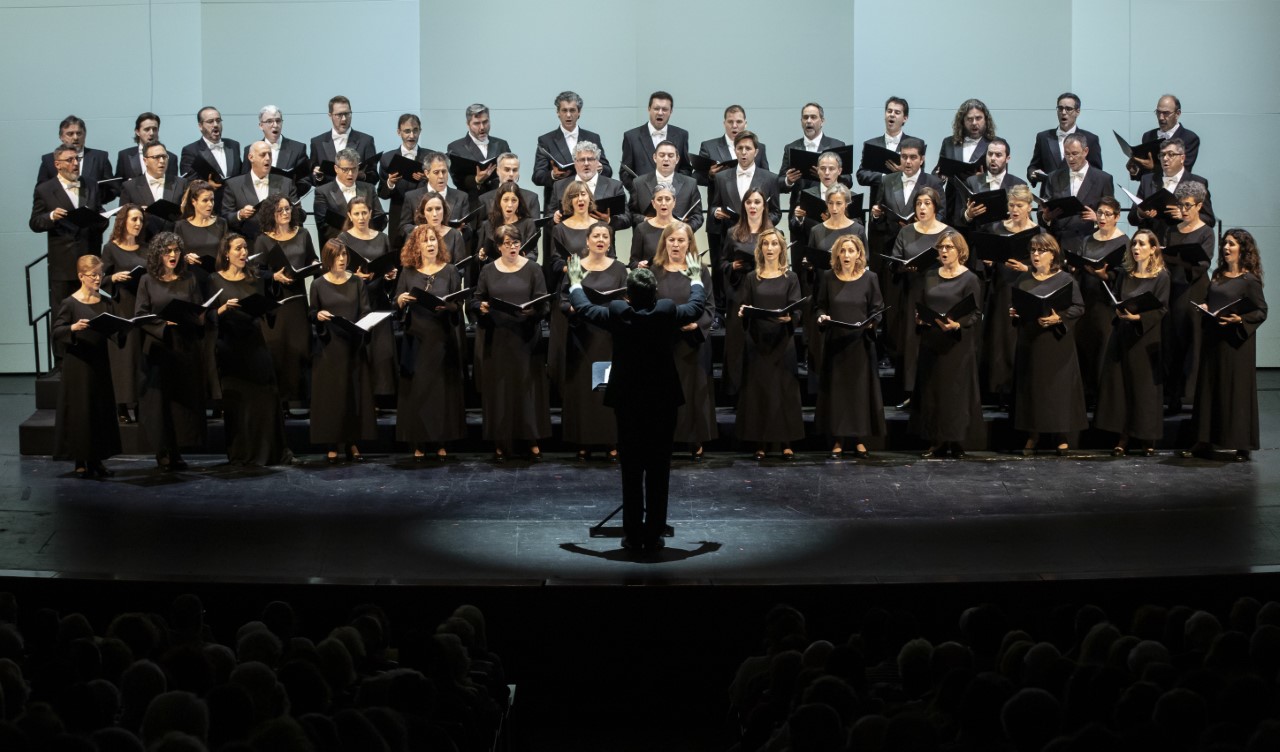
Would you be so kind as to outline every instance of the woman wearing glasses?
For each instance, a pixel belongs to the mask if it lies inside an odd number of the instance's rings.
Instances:
[[[1164,318],[1165,397],[1170,413],[1180,412],[1184,401],[1190,401],[1195,393],[1201,346],[1200,315],[1191,309],[1193,305],[1204,302],[1209,286],[1209,259],[1213,257],[1215,242],[1213,228],[1202,220],[1201,211],[1206,200],[1207,192],[1203,183],[1188,181],[1180,184],[1175,191],[1177,206],[1182,216],[1181,222],[1170,229],[1165,248],[1170,249],[1187,246],[1198,246],[1205,256],[1203,261],[1188,262],[1180,253],[1176,255],[1164,254],[1170,278],[1169,314]]]

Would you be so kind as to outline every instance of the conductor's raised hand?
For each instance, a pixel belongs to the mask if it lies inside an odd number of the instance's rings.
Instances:
[[[699,254],[691,249],[686,252],[686,261],[687,267],[684,271],[683,274],[692,281],[696,281],[700,280],[703,266]]]
[[[585,272],[582,268],[580,260],[576,255],[570,255],[567,262],[566,271],[571,287],[580,285],[585,276]]]

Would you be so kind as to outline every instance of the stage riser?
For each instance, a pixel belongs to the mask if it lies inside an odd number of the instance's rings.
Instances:
[[[52,455],[55,448],[54,410],[38,410],[19,427],[20,451],[22,455]],[[972,451],[998,450],[1007,451],[1021,447],[1025,437],[1014,429],[1005,413],[988,413],[984,423],[985,433],[973,437],[965,446]],[[870,451],[906,451],[923,449],[923,442],[910,431],[908,414],[889,408],[886,412],[887,438],[867,442]],[[394,413],[379,417],[377,440],[359,442],[362,452],[373,454],[407,454],[412,452],[406,444],[395,440]],[[756,447],[740,446],[735,439],[734,415],[731,409],[717,410],[719,438],[705,446],[706,452],[750,452]],[[1165,418],[1163,439],[1156,445],[1163,449],[1188,447],[1192,443],[1190,415]],[[467,410],[467,438],[448,447],[455,452],[489,452],[493,446],[482,438],[482,416],[480,410]],[[285,421],[288,445],[298,454],[320,453],[328,448],[311,445],[309,434],[309,420],[292,419]],[[129,424],[120,426],[123,454],[147,455],[154,453],[139,425]],[[1071,439],[1071,447],[1087,450],[1108,450],[1115,441],[1114,435],[1090,429]],[[814,435],[812,409],[803,411],[807,439],[794,445],[796,451],[826,453],[830,448],[827,437]],[[220,420],[210,420],[206,445],[193,453],[222,455],[225,451],[224,423]],[[565,445],[560,439],[559,411],[552,411],[553,436],[541,443],[543,451],[576,453],[578,447]],[[676,446],[677,454],[683,453],[686,447]]]

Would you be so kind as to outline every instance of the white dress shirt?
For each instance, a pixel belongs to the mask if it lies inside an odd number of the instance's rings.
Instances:
[[[1079,172],[1073,171],[1070,172],[1070,181],[1071,195],[1076,196],[1087,174],[1089,167],[1087,161],[1081,168]]]
[[[346,148],[348,142],[349,132],[340,134],[335,130],[331,130],[331,136],[335,150],[335,154],[341,150]]]
[[[973,162],[973,155],[979,143],[980,139],[973,139],[966,137],[963,143],[962,153],[964,162]]]
[[[490,141],[486,136],[486,139],[482,141],[476,138],[468,131],[468,137],[472,142],[480,151],[484,159],[488,159],[488,150]]]
[[[202,138],[214,159],[222,177],[228,176],[227,158],[225,152],[225,146],[223,142],[219,141],[215,143],[208,141],[208,139]]]
[[[1056,135],[1058,142],[1060,159],[1065,159],[1064,142],[1066,137],[1077,131],[1077,127],[1073,126],[1070,130],[1064,131],[1060,128],[1056,129]]]
[[[751,185],[755,172],[755,165],[754,162],[744,171],[740,166],[735,166],[735,170],[736,182],[740,199],[745,196]]]
[[[79,196],[80,182],[79,180],[71,182],[66,181],[59,175],[59,180],[71,203],[74,208],[79,208]]]
[[[667,139],[667,126],[660,130],[655,130],[650,122],[647,126],[655,151],[658,144]]]

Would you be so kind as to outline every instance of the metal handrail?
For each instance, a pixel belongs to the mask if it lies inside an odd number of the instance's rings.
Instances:
[[[26,290],[26,299],[29,324],[32,328],[34,362],[36,376],[42,375],[41,365],[38,323],[43,318],[45,323],[46,354],[48,358],[48,362],[52,365],[51,316],[51,308],[46,308],[39,315],[33,315],[34,308],[31,281],[31,268],[48,258],[48,254],[46,253],[24,266]]]

